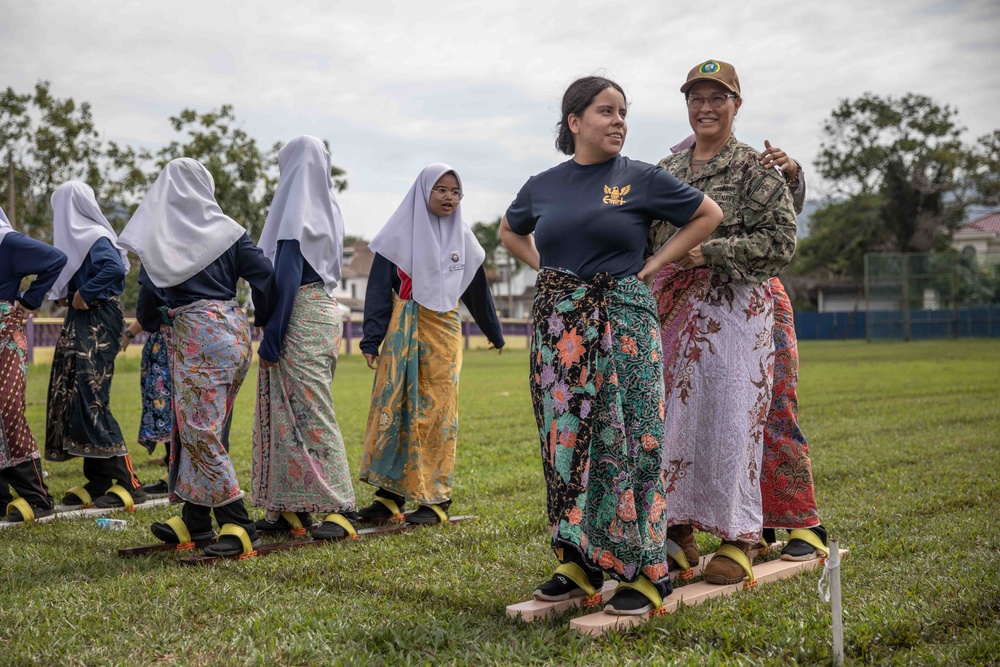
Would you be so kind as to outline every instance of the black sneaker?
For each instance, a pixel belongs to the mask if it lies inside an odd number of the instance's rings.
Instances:
[[[406,516],[407,523],[422,525],[429,525],[441,523],[441,519],[437,513],[428,505],[420,505],[417,510]],[[443,511],[446,517],[450,517],[447,511],[447,508],[451,502],[435,505]]]
[[[124,501],[118,495],[106,493],[100,496],[94,500],[94,506],[98,508],[121,508],[125,506]],[[133,505],[138,505],[148,501],[148,496],[141,486],[129,491],[132,498]]]
[[[154,522],[150,527],[152,534],[162,542],[170,544],[177,544],[180,540],[174,530],[169,524],[161,522]],[[190,532],[191,541],[195,542],[208,541],[216,538],[216,534],[210,524],[207,530],[194,532]]]
[[[36,507],[31,507],[35,520],[53,515],[55,512],[53,508],[44,509]],[[19,523],[23,522],[23,517],[20,511],[12,508],[5,518],[8,523]]]
[[[533,596],[536,600],[547,601],[561,601],[573,598],[587,597],[588,593],[567,577],[561,574],[555,574],[552,578],[538,586],[533,592]],[[603,572],[599,580],[590,582],[595,591],[600,591],[603,584]]]
[[[274,532],[288,532],[292,530],[292,525],[288,522],[284,516],[279,515],[277,521],[269,521],[265,518],[255,521],[255,527],[257,531]],[[313,523],[311,513],[307,512],[295,512],[296,515],[304,528],[309,528]]]
[[[331,521],[324,520],[312,533],[313,539],[322,540],[335,540],[347,537],[347,532],[344,527]],[[358,529],[357,512],[342,512],[334,514],[339,514],[348,520],[349,523],[354,527],[355,531]]]
[[[395,516],[386,505],[379,501],[379,495],[369,506],[359,509],[357,513],[359,520],[365,522],[382,522],[390,520]],[[394,502],[401,513],[402,513],[405,501],[402,496],[396,496],[392,497],[387,497],[384,499]]]
[[[204,554],[208,556],[223,557],[235,557],[243,554],[243,544],[240,539],[232,535],[225,535],[215,543],[204,548]],[[254,551],[264,545],[260,537],[251,540],[251,547]]]
[[[653,603],[641,592],[633,588],[618,588],[612,597],[604,607],[604,611],[609,614],[618,615],[642,615],[655,609]]]
[[[811,544],[805,540],[794,537],[794,533],[799,531],[794,531],[790,533],[791,538],[781,551],[781,559],[788,561],[807,561],[822,557],[825,555]],[[828,545],[828,537],[826,529],[821,525],[819,525],[805,530],[807,530],[815,534],[824,545]]]

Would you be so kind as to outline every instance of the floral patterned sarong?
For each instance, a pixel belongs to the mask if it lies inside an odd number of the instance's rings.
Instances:
[[[413,300],[402,300],[397,297],[379,359],[365,434],[364,448],[360,471],[360,480],[403,496],[408,503],[439,504],[451,499],[458,426],[458,393],[462,356],[461,322],[458,308],[442,313],[429,310]]]
[[[343,330],[342,314],[335,299],[327,295],[321,282],[301,287],[298,291],[285,337],[281,356],[275,368],[259,367],[257,397],[253,437],[252,504],[276,511],[342,512],[354,510],[356,505],[343,438],[337,422],[331,392]]]
[[[774,342],[775,348],[774,381],[770,406],[764,433],[764,451],[761,479],[763,527],[791,529],[814,527],[821,524],[815,498],[812,472],[807,441],[798,424],[798,407],[796,390],[798,377],[798,363],[797,344],[791,303],[780,281],[776,277],[770,281],[774,307]]]
[[[567,271],[545,269],[538,274],[533,312],[534,330],[531,350],[530,387],[539,434],[547,492],[548,514],[553,549],[573,548],[592,564],[617,579],[632,582],[641,575],[658,584],[668,580],[664,546],[667,515],[660,470],[663,435],[663,384],[660,343],[655,307],[648,288],[636,278],[615,279],[601,273],[589,284]]]
[[[92,305],[86,310],[69,309],[54,350],[48,393],[46,421],[45,459],[60,462],[71,456],[106,458],[128,455],[128,451],[118,423],[111,411],[110,394],[116,356],[119,351],[124,323],[120,301],[116,297]]]
[[[149,333],[142,350],[141,363],[141,380],[142,410],[138,438],[138,442],[152,454],[158,442],[169,442],[171,436],[173,415],[171,372],[171,328],[163,325],[159,330]]]
[[[173,372],[174,424],[170,446],[169,489],[173,495],[198,505],[216,507],[227,504],[239,498],[241,494],[234,469],[223,439],[227,422],[240,387],[249,369],[251,360],[250,334],[246,316],[236,301],[201,300],[173,311]]]
[[[27,351],[24,316],[8,302],[0,300],[0,469],[9,468],[39,457],[38,447],[25,417],[25,397],[27,366]]]
[[[773,363],[772,301],[768,284],[743,283],[707,268],[684,270],[674,263],[661,270],[654,284],[663,341],[665,386],[667,391],[665,441],[663,465],[671,525],[689,524],[727,540],[758,541],[762,529],[760,479],[764,420],[770,403]]]

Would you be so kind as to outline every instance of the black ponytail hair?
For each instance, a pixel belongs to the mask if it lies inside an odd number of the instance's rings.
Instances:
[[[568,119],[570,115],[582,116],[584,111],[603,90],[612,87],[626,97],[624,91],[619,84],[606,78],[597,76],[587,76],[574,81],[566,90],[563,97],[561,108],[562,116],[560,121],[557,125],[557,137],[555,143],[556,149],[567,155],[573,155],[575,151],[575,141],[569,126]]]

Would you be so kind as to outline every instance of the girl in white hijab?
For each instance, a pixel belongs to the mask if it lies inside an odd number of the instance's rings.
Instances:
[[[215,199],[213,177],[203,165],[189,158],[179,158],[166,165],[121,235],[121,243],[138,254],[142,261],[138,312],[156,312],[148,305],[157,298],[164,301],[172,318],[174,427],[170,445],[168,489],[184,502],[181,516],[150,526],[154,535],[165,542],[196,542],[213,538],[212,513],[221,527],[218,542],[205,548],[207,554],[220,557],[249,554],[260,545],[260,539],[246,509],[228,450],[228,428],[234,402],[252,361],[248,320],[236,299],[238,278],[243,278],[251,285],[258,325],[263,327],[273,308],[274,275],[271,264],[238,223],[224,214]]]
[[[421,506],[406,519],[413,523],[436,523],[448,520],[457,436],[458,382],[462,359],[462,327],[458,304],[461,299],[494,348],[502,349],[504,340],[482,265],[485,253],[461,215],[462,184],[455,170],[444,164],[432,164],[423,170],[393,216],[369,245],[375,256],[366,291],[364,333],[360,346],[369,366],[377,370],[367,425],[360,478],[376,487],[374,503],[358,511],[362,521],[402,520],[402,504],[410,501]]]
[[[61,461],[73,456],[84,457],[83,468],[87,483],[66,492],[62,502],[69,505],[95,505],[99,507],[129,507],[147,500],[134,471],[120,427],[110,409],[110,392],[115,360],[124,326],[120,296],[129,266],[125,250],[117,244],[117,237],[101,211],[92,188],[82,182],[70,181],[58,187],[51,197],[53,216],[53,245],[67,256],[67,262],[49,292],[49,298],[71,302],[54,352],[47,403],[45,456],[46,460]]]
[[[304,135],[289,142],[278,152],[280,178],[260,240],[261,251],[274,263],[278,297],[275,311],[267,324],[258,354],[260,358],[257,399],[253,434],[252,503],[268,510],[264,519],[256,521],[257,530],[297,532],[312,524],[311,512],[323,513],[322,523],[312,533],[314,539],[335,539],[356,534],[356,503],[343,438],[337,422],[331,392],[343,331],[342,313],[332,294],[341,277],[344,223],[333,189],[331,156],[321,140]]]

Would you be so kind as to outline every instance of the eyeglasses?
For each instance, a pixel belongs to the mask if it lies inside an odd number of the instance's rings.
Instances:
[[[710,107],[716,109],[723,107],[728,99],[736,99],[739,97],[734,94],[717,94],[707,98],[699,96],[689,96],[686,101],[688,107],[693,110],[697,110],[702,108],[703,104],[707,101]]]
[[[442,186],[431,188],[431,192],[443,197],[450,196],[458,200],[462,200],[464,196],[463,191],[456,189],[449,189]]]

